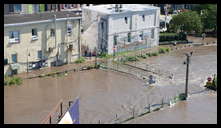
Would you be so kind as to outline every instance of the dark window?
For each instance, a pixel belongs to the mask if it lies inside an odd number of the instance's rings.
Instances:
[[[42,59],[42,51],[40,49],[38,52],[38,58],[41,59]]]
[[[128,21],[128,18],[126,16],[125,18],[125,22],[127,25]]]
[[[104,28],[104,24],[105,23],[101,22],[101,27],[102,31]]]
[[[152,29],[151,32],[151,38],[154,38],[154,29]]]
[[[32,36],[37,36],[37,29],[32,29]]]
[[[70,35],[72,32],[72,24],[68,24],[67,27],[67,33]]]
[[[114,45],[117,45],[117,41],[118,35],[115,35],[114,38]]]
[[[131,42],[131,33],[128,33],[128,42]]]
[[[4,65],[7,65],[8,63],[8,59],[4,59]]]
[[[141,32],[140,37],[141,40],[145,39],[144,38],[143,32]]]
[[[142,18],[144,22],[145,20],[145,15],[142,15]]]
[[[14,5],[13,4],[9,4],[9,12],[14,12]]]
[[[50,36],[53,37],[55,36],[55,31],[56,30],[52,29],[50,31]]]
[[[20,38],[19,37],[19,32],[17,31],[13,31],[9,32],[9,43],[19,43]]]
[[[12,54],[12,63],[17,63],[17,54]]]
[[[15,4],[14,7],[14,12],[21,12],[21,4]]]

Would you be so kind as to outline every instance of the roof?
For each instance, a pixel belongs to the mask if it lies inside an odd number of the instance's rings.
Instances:
[[[63,18],[67,18],[67,14],[69,14],[69,17],[77,17],[75,18],[79,17],[80,19],[81,15],[76,15],[76,12],[70,11],[60,11],[58,12],[46,12],[31,14],[20,14],[8,15],[4,15],[4,24],[10,24],[23,23],[27,22],[40,21],[52,19],[54,18],[54,15],[56,15],[56,19]]]
[[[152,6],[148,5],[136,4],[122,4],[122,8],[120,9],[123,10],[119,12],[115,12],[115,4],[109,4],[107,5],[100,5],[85,7],[83,7],[83,9],[87,9],[90,10],[95,11],[106,14],[118,14],[130,12],[139,12],[151,10],[160,9],[159,7]]]

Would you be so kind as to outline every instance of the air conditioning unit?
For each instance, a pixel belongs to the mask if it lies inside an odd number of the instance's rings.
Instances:
[[[19,39],[17,38],[16,38],[9,39],[9,42],[12,43],[18,43],[19,41]]]
[[[38,38],[38,36],[32,36],[32,40],[37,40]]]

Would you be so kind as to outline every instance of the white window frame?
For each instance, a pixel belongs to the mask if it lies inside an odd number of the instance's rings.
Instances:
[[[72,33],[73,29],[73,25],[70,23],[68,24],[67,25],[67,34],[69,37]],[[70,31],[69,29],[70,27]]]
[[[9,34],[9,43],[11,44],[15,43],[19,43],[20,41],[20,32],[18,31],[10,31]],[[15,37],[14,33],[17,32],[18,37]],[[13,34],[13,38],[11,38],[11,32]]]
[[[38,33],[37,28],[32,28],[32,40],[37,40],[38,38]],[[36,30],[36,35],[33,35],[33,30]]]

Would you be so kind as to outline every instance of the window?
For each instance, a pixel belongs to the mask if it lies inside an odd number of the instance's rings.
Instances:
[[[104,22],[101,22],[101,28],[103,31],[104,27]]]
[[[142,18],[144,22],[145,20],[145,15],[142,15]]]
[[[151,38],[154,39],[154,29],[152,29],[151,32]]]
[[[128,33],[128,42],[131,42],[131,33]]]
[[[39,12],[39,5],[37,4],[33,4],[34,9],[33,7],[35,13],[38,12]]]
[[[50,36],[53,37],[55,36],[55,31],[56,30],[52,29],[50,31]]]
[[[17,63],[17,54],[12,54],[12,63]]]
[[[42,59],[42,51],[40,49],[37,53],[39,59]]]
[[[14,7],[14,12],[21,12],[21,4],[15,4]]]
[[[9,4],[9,12],[21,12],[21,4]]]
[[[9,33],[9,43],[18,43],[19,41],[19,32],[17,31],[12,31],[10,32]]]
[[[117,41],[118,35],[114,35],[114,45],[117,45]]]
[[[37,33],[37,29],[35,28],[36,29],[32,29],[32,36],[33,36],[37,37],[38,35]]]
[[[67,27],[67,31],[68,35],[71,35],[72,31],[72,24],[68,24]]]
[[[128,21],[128,18],[126,16],[125,18],[125,22],[127,25]]]
[[[143,32],[141,32],[140,37],[141,40],[144,40],[144,36]]]
[[[4,65],[7,65],[8,63],[8,59],[4,59]]]

